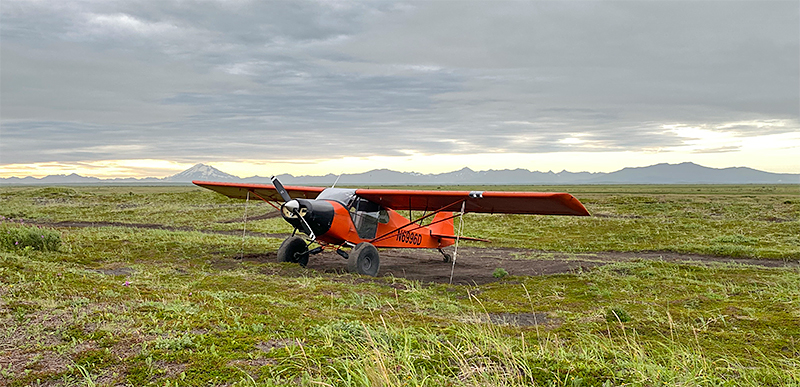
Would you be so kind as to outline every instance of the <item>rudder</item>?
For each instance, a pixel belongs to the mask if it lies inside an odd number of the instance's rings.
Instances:
[[[431,223],[430,229],[432,235],[437,236],[454,236],[454,221],[452,217],[454,213],[450,212],[438,212],[434,217]]]

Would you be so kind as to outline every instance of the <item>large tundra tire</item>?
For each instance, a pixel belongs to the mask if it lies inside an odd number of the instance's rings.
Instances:
[[[378,249],[373,245],[367,242],[363,242],[356,245],[349,254],[347,262],[347,270],[350,272],[371,276],[376,276],[378,272],[380,264]]]
[[[278,262],[285,262],[296,263],[304,267],[306,266],[309,260],[309,253],[307,245],[304,239],[298,236],[294,236],[286,239],[280,246],[277,254],[278,256]]]

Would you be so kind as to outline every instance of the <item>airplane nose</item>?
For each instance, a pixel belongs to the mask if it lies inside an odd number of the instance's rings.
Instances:
[[[281,208],[281,214],[284,219],[296,229],[309,235],[312,240],[318,235],[322,235],[330,229],[334,216],[334,207],[330,202],[323,200],[292,199],[285,202]]]
[[[293,219],[298,217],[298,215],[302,217],[305,216],[308,211],[306,208],[301,208],[300,203],[296,200],[291,200],[287,202],[282,206],[282,214],[284,218],[289,219]]]
[[[282,206],[282,212],[284,217],[287,218],[293,218],[297,216],[293,213],[299,209],[299,203],[295,200],[291,200],[287,202]]]

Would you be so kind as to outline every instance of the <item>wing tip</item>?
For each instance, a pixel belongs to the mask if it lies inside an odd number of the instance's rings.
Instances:
[[[577,213],[573,214],[576,216],[591,216],[591,214],[579,200],[570,194],[565,194],[569,196],[569,200],[566,204]]]

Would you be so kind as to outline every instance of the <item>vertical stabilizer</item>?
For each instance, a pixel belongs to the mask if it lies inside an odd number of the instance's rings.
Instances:
[[[441,221],[444,219],[449,218],[453,216],[453,212],[438,212],[434,217],[430,226],[431,234],[435,236],[454,236],[454,221],[452,218],[447,220]]]

